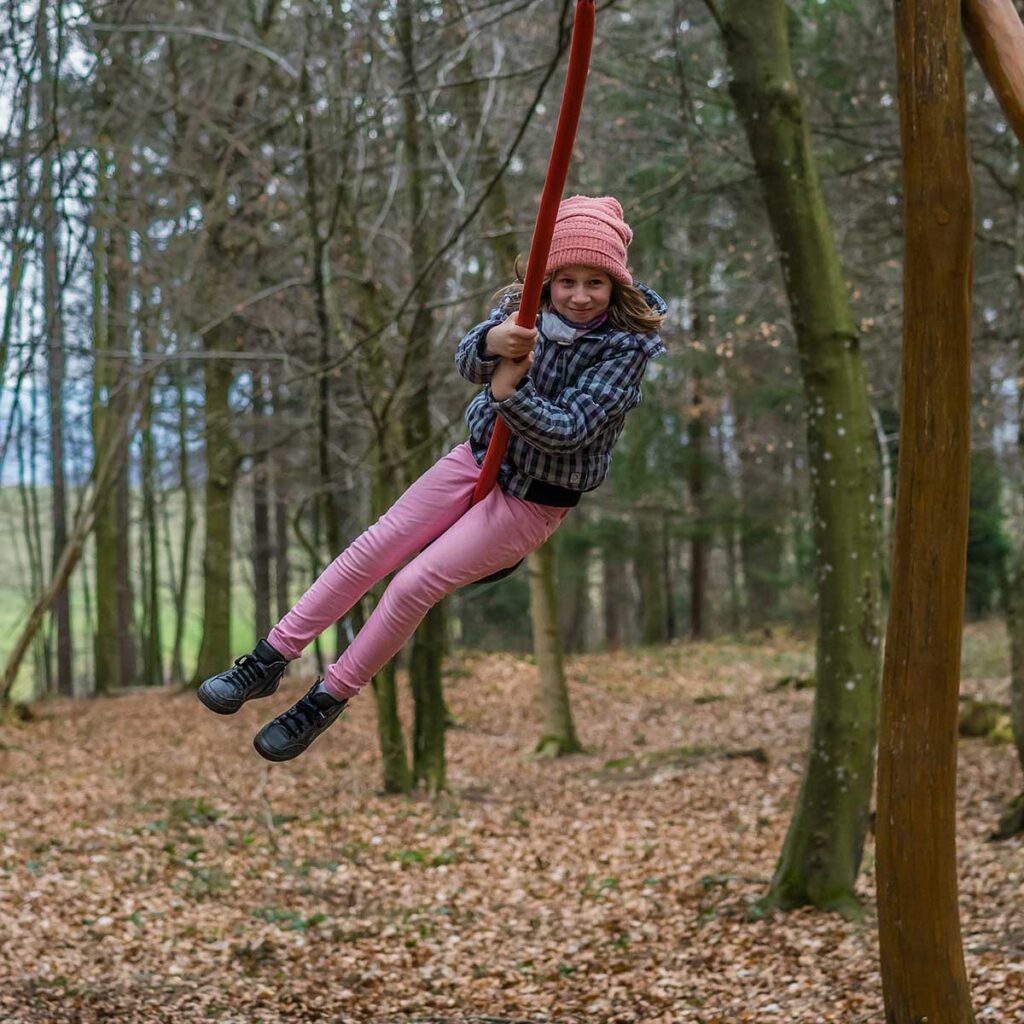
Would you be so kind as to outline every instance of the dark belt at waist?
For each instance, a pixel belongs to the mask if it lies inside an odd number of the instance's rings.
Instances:
[[[527,489],[525,500],[551,507],[568,508],[574,507],[579,504],[583,492],[567,488],[531,477]],[[474,454],[478,456],[486,452],[488,446],[481,444],[471,437],[470,442]]]

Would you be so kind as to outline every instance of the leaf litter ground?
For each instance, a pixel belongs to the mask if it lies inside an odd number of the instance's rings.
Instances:
[[[213,717],[189,693],[141,692],[91,702],[49,702],[32,722],[0,729],[0,1020],[7,1022],[246,1022],[647,1022],[872,1024],[883,1021],[874,914],[874,846],[869,838],[859,890],[866,910],[861,923],[808,910],[758,920],[750,911],[770,879],[798,788],[813,692],[792,687],[769,692],[777,679],[812,668],[807,643],[780,639],[752,644],[675,645],[646,651],[570,658],[567,666],[578,727],[588,753],[555,762],[533,760],[535,667],[511,655],[459,655],[448,665],[447,694],[462,725],[448,736],[450,793],[436,800],[382,795],[372,696],[367,695],[300,760],[280,767],[262,763],[249,744],[258,726],[300,693],[307,681],[297,673],[276,696],[229,718]],[[978,1021],[1024,1020],[1024,843],[986,841],[1020,781],[1012,748],[971,740],[960,743],[958,843],[964,944]],[[1005,678],[965,681],[965,691],[1006,700]]]

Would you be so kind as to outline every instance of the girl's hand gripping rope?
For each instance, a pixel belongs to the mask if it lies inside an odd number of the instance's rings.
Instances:
[[[501,401],[511,396],[515,391],[518,384],[528,372],[533,363],[534,356],[532,349],[525,358],[515,360],[508,358],[502,358],[491,379],[491,394],[495,400]]]
[[[533,351],[538,331],[534,328],[520,327],[516,322],[517,313],[513,313],[502,323],[490,329],[485,338],[486,354],[500,356],[505,359],[518,360],[522,359]]]

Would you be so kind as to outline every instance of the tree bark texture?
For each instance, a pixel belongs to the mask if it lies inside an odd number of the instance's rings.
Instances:
[[[550,539],[528,557],[530,594],[530,606],[534,649],[539,678],[539,702],[542,718],[541,736],[535,749],[540,757],[555,757],[578,752],[583,749],[575,731],[566,683],[559,637],[555,579],[555,558],[553,541]]]
[[[958,914],[955,830],[958,700],[969,498],[970,400],[970,348],[973,223],[970,173],[965,135],[965,103],[960,41],[960,4],[947,0],[901,0],[894,8],[903,164],[905,244],[901,424],[889,619],[887,631],[880,735],[877,828],[878,917],[883,990],[888,1024],[968,1024],[974,1020],[964,966]]]
[[[868,825],[876,731],[879,660],[878,642],[879,558],[877,531],[877,463],[858,336],[849,308],[841,269],[810,144],[808,127],[790,60],[784,0],[726,0],[724,26],[732,94],[750,144],[780,259],[796,335],[805,399],[817,566],[817,683],[808,758],[800,794],[766,903],[785,908],[806,903],[847,913],[857,912],[854,888]]]

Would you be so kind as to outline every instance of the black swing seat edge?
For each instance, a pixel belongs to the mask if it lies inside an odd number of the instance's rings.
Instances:
[[[522,564],[525,559],[521,559],[512,565],[498,570],[494,573],[470,584],[470,586],[478,586],[499,581],[513,574]]]

